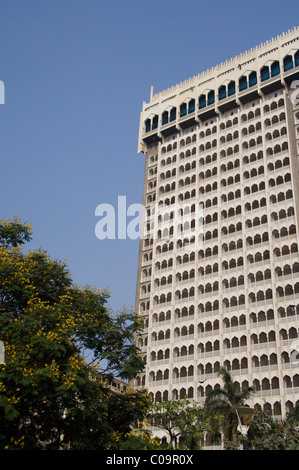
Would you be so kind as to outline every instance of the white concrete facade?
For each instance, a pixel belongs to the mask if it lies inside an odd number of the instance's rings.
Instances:
[[[150,102],[142,105],[137,152],[145,154],[145,170],[143,204],[149,216],[153,208],[163,207],[163,217],[154,220],[149,217],[144,223],[145,235],[140,241],[136,304],[136,311],[145,320],[146,328],[137,340],[146,361],[145,369],[134,382],[134,387],[148,388],[154,400],[177,399],[185,396],[203,402],[210,389],[223,386],[216,372],[225,365],[241,388],[255,385],[256,393],[248,404],[261,404],[265,411],[279,418],[291,410],[299,398],[299,362],[296,355],[299,324],[299,255],[298,251],[299,215],[299,80],[299,27],[258,47],[154,96],[152,89]],[[172,211],[189,206],[190,218],[186,226],[182,223],[178,237]],[[184,240],[202,233],[203,237],[188,245]],[[203,210],[198,221],[197,208],[201,203]]]

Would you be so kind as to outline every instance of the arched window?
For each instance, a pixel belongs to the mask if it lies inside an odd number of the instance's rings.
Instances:
[[[295,54],[295,67],[299,66],[299,52],[298,50]]]
[[[151,120],[149,119],[148,118],[145,122],[145,132],[149,132],[151,129]]]
[[[208,105],[213,104],[215,101],[215,94],[214,90],[211,90],[208,94]]]
[[[220,87],[219,90],[219,100],[223,100],[222,99],[226,98],[226,88],[224,85]]]
[[[280,74],[280,68],[279,61],[274,61],[271,65],[271,77],[272,77],[276,76]]]
[[[187,107],[186,103],[183,103],[180,107],[180,117],[186,116],[187,112]]]
[[[229,83],[228,86],[228,96],[230,96],[234,94],[235,94],[236,91],[235,86],[235,82],[233,81]]]
[[[293,60],[292,56],[289,55],[285,57],[283,62],[284,64],[284,71],[287,71],[293,68],[294,67]]]
[[[247,78],[248,77],[244,76],[239,79],[239,91],[241,91],[247,89]]]
[[[205,107],[206,107],[206,97],[205,95],[201,95],[199,98],[199,109],[201,109]]]
[[[158,126],[158,116],[156,116],[158,115],[154,116],[152,123],[152,130],[156,129]]]
[[[254,71],[250,73],[249,78],[249,87],[251,87],[257,84],[257,73]]]
[[[165,111],[162,115],[162,125],[164,125],[168,123],[168,111]]]
[[[170,114],[170,122],[174,121],[176,118],[176,109],[175,107],[171,109]]]
[[[195,101],[196,100],[192,99],[189,101],[188,108],[188,114],[193,113],[195,110]]]
[[[263,68],[262,66],[260,73],[261,71],[261,81],[264,81],[269,79],[270,77],[269,68],[268,66],[264,66]]]

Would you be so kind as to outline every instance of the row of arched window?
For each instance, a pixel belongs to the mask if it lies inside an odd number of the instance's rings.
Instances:
[[[259,290],[256,292],[251,292],[246,296],[243,294],[237,296],[233,295],[230,299],[226,297],[222,299],[222,304],[225,310],[226,309],[240,305],[245,305],[246,299],[247,298],[249,303],[259,302],[273,299],[273,292],[271,288],[266,289],[268,290]],[[154,296],[154,307],[165,303],[169,304],[174,297],[174,301],[193,299],[196,291],[193,286],[189,288],[187,287],[181,290],[176,290],[173,297],[172,292],[165,293]],[[288,284],[285,286],[280,286],[276,288],[276,298],[295,296],[297,299],[297,294],[299,294],[299,283],[295,283],[294,285]],[[198,286],[199,299],[205,293],[209,294],[214,293],[218,294],[219,285],[217,281],[213,285],[208,283],[206,286],[200,285]],[[296,265],[296,270],[299,268]]]
[[[299,289],[298,282],[294,285],[288,284],[284,286],[280,286],[276,288],[276,296],[277,300],[285,300],[283,299],[291,295],[293,299],[298,297]],[[252,273],[248,274],[249,288],[255,284],[258,289],[259,284],[264,284],[267,280],[271,280],[271,270],[266,270],[263,272],[259,270],[256,274]],[[272,289],[268,289],[265,291],[251,292],[248,296],[248,300],[249,304],[262,301],[268,300],[273,298]],[[226,290],[230,291],[239,287],[243,288],[245,280],[243,275],[223,280],[224,294]],[[199,298],[205,295],[210,296],[219,294],[219,285],[217,281],[213,283],[208,283],[205,285],[198,285]],[[295,262],[291,268],[290,264],[283,267],[278,267],[274,270],[277,277],[283,276],[290,277],[290,275],[298,274],[299,270],[299,264]],[[227,308],[245,304],[245,297],[243,294],[238,297],[234,296],[230,298],[224,298],[222,303],[224,308]],[[181,291],[177,290],[175,293],[175,300],[183,299],[187,300],[194,295],[195,290],[187,289],[187,288]],[[161,295],[160,299],[157,295],[157,300],[162,300],[159,304],[163,304],[163,300],[166,296]],[[216,306],[214,303],[214,308],[219,308],[219,301]],[[171,301],[171,297],[169,294],[169,301]],[[158,301],[155,306],[159,305]]]
[[[196,272],[194,268],[176,273],[175,277],[170,274],[167,276],[163,276],[160,278],[156,278],[154,282],[155,287],[162,287],[173,283],[173,278],[177,284],[178,283],[193,280]],[[274,271],[277,277],[284,276],[288,276],[299,272],[299,262],[295,262],[292,264],[286,264],[275,268]],[[251,283],[257,283],[264,280],[271,279],[271,273],[270,269],[266,269],[264,272],[260,270],[255,273],[249,273],[247,277]],[[223,287],[230,289],[235,287],[244,285],[244,275],[237,276],[239,277],[224,278],[222,282]],[[208,282],[204,285],[200,284],[197,291],[201,294],[218,291],[219,287],[218,281],[213,282],[215,283]],[[253,240],[252,237],[248,237],[248,238],[253,246],[255,241],[259,246],[261,242],[261,236],[255,236]],[[198,270],[198,275],[204,275],[204,268],[201,266]],[[213,271],[214,273],[218,272],[218,264],[215,264]],[[244,241],[240,240],[240,247]],[[181,298],[180,292],[178,291],[179,298]],[[187,291],[185,297],[188,297]],[[229,245],[232,247],[237,245]],[[266,232],[265,235],[269,235]]]
[[[249,321],[252,327],[263,327],[264,331],[260,333],[253,333],[249,336],[250,342],[257,350],[261,347],[269,347],[268,343],[272,343],[276,342],[276,333],[273,328],[274,322],[274,312],[271,308],[266,311],[252,311],[249,316]],[[246,330],[247,321],[244,313],[237,316],[235,314],[230,317],[224,317],[222,321],[223,325],[223,334],[239,331],[241,338],[237,336],[233,338],[224,338],[223,343],[224,347],[229,348],[234,348],[247,345],[247,339],[246,335],[242,335],[242,331]],[[152,357],[155,356],[157,361],[169,358],[170,351],[167,347],[172,335],[169,327],[165,330],[153,331],[151,335],[151,345],[153,349],[156,346],[162,348],[151,353]],[[197,326],[197,336],[198,340],[220,334],[219,319],[213,321],[199,322]],[[290,344],[298,338],[298,329],[294,326],[285,327],[279,328],[278,337],[281,345]],[[173,332],[176,341],[180,338],[186,341],[191,339],[194,340],[195,328],[193,323],[188,326],[185,325],[181,327],[177,326]],[[280,306],[277,311],[280,318],[292,323],[297,321],[298,310],[295,305],[289,305],[286,307]],[[219,340],[199,342],[197,349],[200,356],[214,350],[219,352]],[[170,323],[171,313],[169,310],[166,314],[162,312],[153,316],[153,326],[166,325]],[[176,346],[176,351],[181,351],[180,355],[194,354],[194,346],[192,342],[189,346]],[[148,336],[140,336],[137,341],[137,346],[140,348],[146,347],[148,343]],[[190,316],[185,315],[179,318],[183,321],[194,320],[194,308],[192,305],[189,309]],[[177,307],[176,313],[181,314],[184,310],[188,312],[188,308],[184,306],[181,312]],[[270,329],[265,332],[265,328]],[[166,351],[162,346],[166,346]]]
[[[285,121],[286,117],[284,111],[278,115],[274,115],[271,119],[267,118],[264,122],[266,127],[272,125]],[[241,122],[243,123],[251,120],[260,117],[261,113],[260,108],[258,108],[253,112],[252,110],[247,113],[243,113],[241,117]],[[279,107],[284,106],[284,99],[282,98],[277,101],[272,101],[271,105],[266,104],[264,107],[264,113],[275,110]],[[238,124],[238,118],[236,117],[232,120],[228,120],[219,124],[220,131],[231,128],[233,126]],[[203,130],[199,132],[199,138],[202,139],[212,135],[217,132],[217,126],[214,124],[212,128],[208,127],[205,131]],[[196,134],[192,134],[194,135],[185,139],[180,139],[180,147],[196,142]],[[177,142],[172,143],[174,144],[169,144],[161,148],[161,154],[175,150],[177,147]],[[255,125],[248,128],[248,132],[254,132],[261,129],[260,122]],[[244,135],[245,131],[241,134]]]
[[[282,137],[287,133],[286,127],[281,127],[283,128],[275,129],[272,133],[268,132],[265,137],[266,141],[268,142],[277,138]],[[251,139],[242,143],[242,149],[245,150],[262,144],[262,138],[263,137],[259,136],[255,139]],[[235,145],[235,146],[220,150],[220,157],[223,158],[227,157],[239,152],[240,148],[239,145]],[[281,145],[277,144],[274,148],[267,149],[267,156],[283,151],[288,149],[288,143],[283,141]],[[217,154],[215,151],[212,155],[208,155],[205,157],[201,157],[199,161],[200,165],[206,165],[213,162],[217,160]],[[201,144],[199,148],[199,152],[205,152],[216,146],[218,142],[214,141],[212,142],[207,142],[205,145]],[[191,150],[187,151],[186,154],[182,153],[180,155],[180,159],[184,159],[196,154],[196,149],[195,147]],[[174,157],[169,157],[166,162],[163,159],[161,166],[167,164],[176,163],[176,155],[172,156]],[[222,144],[226,143],[232,140],[230,136],[234,137],[230,134],[226,137],[221,137]],[[255,155],[255,157],[262,158],[263,153],[261,149],[257,154],[253,153],[252,156]],[[245,129],[245,134],[248,130]]]
[[[273,324],[275,316],[272,308],[267,310],[251,311],[248,317],[251,324],[255,326]],[[222,321],[223,327],[223,331],[236,331],[236,327],[240,331],[246,327],[247,321],[245,314],[242,313],[238,315],[234,314],[230,317],[224,317]],[[207,336],[215,334],[219,334],[220,322],[218,318],[213,321],[209,320],[199,322],[197,327],[198,335],[202,335]],[[174,312],[175,322],[181,322],[194,321],[195,309],[193,304],[188,307],[176,308]],[[291,321],[297,321],[298,309],[298,305],[289,305],[286,307],[280,306],[277,310],[277,315],[280,322],[282,318]],[[171,310],[161,311],[152,315],[152,327],[170,323],[172,316]],[[142,337],[140,346],[142,346]]]
[[[278,60],[272,61],[271,64],[265,65],[259,70],[259,74],[255,71],[250,72],[241,76],[237,83],[233,80],[226,84],[221,85],[215,93],[215,90],[211,90],[201,95],[198,99],[198,110],[200,111],[208,106],[213,105],[215,102],[216,93],[219,101],[234,96],[238,87],[240,93],[257,85],[259,79],[261,84],[281,74],[281,68],[285,72],[299,66],[299,51],[297,51],[293,54],[290,54],[284,57],[281,65]],[[179,112],[178,116],[182,118],[195,112],[196,104],[195,99],[193,98],[185,102],[182,103],[179,108]],[[173,107],[162,112],[161,123],[162,127],[167,124],[176,121],[177,115],[177,107]],[[146,133],[156,129],[159,123],[159,116],[155,115],[145,121],[145,131]]]
[[[284,184],[291,181],[291,173],[285,173],[274,178],[270,178],[268,182],[269,188],[277,185]],[[222,188],[236,184],[241,182],[241,174],[239,172],[235,174],[221,179],[220,184]],[[244,171],[243,176],[244,179],[251,179],[264,175],[264,166],[260,165],[259,167]],[[198,178],[201,185],[203,181],[217,176],[218,171],[217,166],[199,173]],[[267,168],[272,171],[283,166],[289,166],[289,157],[285,157],[283,160],[269,163]],[[159,187],[159,194],[162,195],[176,190],[176,181],[173,181]],[[196,175],[193,174],[192,176],[188,176],[184,179],[180,179],[178,182],[178,188],[182,188],[188,185],[195,184],[196,182]],[[224,173],[228,171],[233,171],[239,168],[239,160],[236,160],[229,165],[222,165],[220,169],[221,173]],[[199,187],[199,193],[203,194],[217,189],[217,183],[215,180],[214,183]],[[178,201],[194,197],[197,193],[195,188],[190,191],[178,194]],[[163,200],[161,200],[161,205],[163,204]],[[173,203],[176,202],[174,198]]]
[[[204,357],[208,352],[219,351],[223,348],[223,354],[241,352],[240,348],[250,345],[257,349],[267,348],[271,345],[268,343],[276,343],[278,339],[281,346],[288,344],[292,345],[293,341],[298,339],[298,329],[294,326],[287,328],[281,328],[277,335],[272,323],[272,330],[270,322],[268,327],[270,331],[264,331],[260,333],[254,333],[246,335],[240,331],[239,336],[227,337],[227,338],[211,340],[207,338],[206,341],[200,341],[195,348],[193,343],[188,346],[184,344],[183,348],[176,346],[173,351],[173,358],[181,357],[185,360],[195,359],[187,356],[196,354],[199,358]],[[195,332],[194,324],[188,326],[176,327],[173,331],[173,336],[176,343],[181,339],[183,341],[194,340]],[[166,340],[170,340],[171,334],[171,329],[155,331],[151,333],[151,344],[154,348],[155,343],[161,344],[167,344]],[[159,360],[156,351],[152,351],[150,355],[150,360]],[[167,353],[163,352],[161,359],[169,358],[169,348]],[[142,347],[142,337],[138,346]],[[223,334],[230,333],[229,328]],[[180,350],[185,354],[178,354]],[[199,335],[198,340],[203,338]]]
[[[223,384],[218,384],[214,387],[209,385],[205,386],[200,386],[196,389],[189,387],[175,388],[170,392],[167,390],[154,392],[150,392],[150,395],[152,402],[158,402],[183,399],[187,396],[189,400],[195,399],[200,401],[204,401],[204,397],[208,395],[214,388],[222,388]],[[276,401],[275,403],[271,403],[265,398],[260,402],[262,403],[255,402],[254,409],[261,408],[266,415],[275,417],[279,420],[282,416],[282,405],[281,401]],[[210,436],[208,432],[205,440],[202,443],[203,448],[207,449],[211,448],[214,449],[222,449],[221,440],[221,436],[216,435]],[[284,405],[285,409],[285,413],[291,412],[295,407],[297,403],[296,400],[287,400]],[[165,434],[161,440],[162,444],[166,445],[169,440]],[[241,387],[244,387],[244,391],[248,386],[248,381],[241,382]],[[139,387],[141,384],[141,380],[139,380]],[[240,385],[238,381],[234,382]],[[179,438],[179,440],[179,446],[181,443]]]
[[[257,325],[257,324],[269,322],[269,324],[273,324],[274,318],[274,310],[271,308],[267,310],[252,311],[248,316],[250,323]],[[222,321],[224,330],[229,330],[242,329],[242,326],[246,326],[247,321],[245,314],[242,313],[239,315],[234,314],[230,317],[224,317]],[[174,316],[176,323],[179,322],[194,321],[195,309],[193,305],[192,305],[174,309]],[[200,321],[198,324],[198,334],[210,335],[209,334],[219,333],[219,319],[215,319],[214,321],[208,320],[204,322]],[[277,310],[277,314],[280,320],[283,319],[287,319],[297,321],[297,315],[299,314],[298,305],[289,305],[286,307],[281,306]],[[152,314],[152,326],[158,326],[162,323],[171,322],[172,314],[171,310],[162,311]],[[264,274],[260,270],[256,275],[255,280],[260,279],[267,274]],[[236,278],[230,280],[230,285],[237,285],[238,279]],[[287,271],[292,269],[288,264],[283,268]],[[298,270],[298,263],[293,265],[293,269]]]
[[[289,226],[283,225],[277,233],[274,229],[273,234],[274,238],[284,237],[288,235],[292,235],[297,233],[291,220]],[[247,246],[251,246],[252,244],[256,244],[268,241],[267,234],[264,235],[262,232],[256,234],[253,239],[250,235],[246,239]],[[253,220],[249,219],[245,221],[246,228],[257,227],[266,223],[267,221],[267,215],[260,217],[255,217]],[[206,250],[202,249],[199,252],[198,256],[203,262],[205,257],[210,257],[218,254],[218,244],[213,247],[207,247]],[[174,242],[167,242],[162,245],[157,245],[155,254],[160,255],[164,253],[172,252],[174,248]],[[272,215],[274,220],[283,219],[289,217],[293,217],[293,207],[290,207],[287,212],[283,209],[280,213],[273,212]],[[293,243],[291,247],[284,245],[281,251],[286,253],[288,249],[291,253],[296,253],[297,244]],[[231,233],[242,230],[239,222],[234,228],[232,223],[229,227]],[[177,240],[177,248],[183,247],[182,240]],[[277,246],[272,252],[276,255],[276,250],[280,250]],[[228,227],[224,227],[224,235],[225,231]],[[149,258],[146,252],[147,259],[145,261]],[[216,239],[216,233],[214,232],[215,237]],[[234,244],[237,241],[233,240]]]
[[[278,358],[276,352],[268,355],[264,353],[260,353],[259,355],[256,354],[251,357],[251,365],[253,369],[257,368],[266,370],[271,365],[276,365],[278,362]],[[193,344],[188,346],[176,347],[173,349],[172,358],[180,361],[189,361],[194,359],[194,355],[195,349]],[[169,360],[171,357],[170,349],[154,351],[150,352],[150,364],[158,366],[167,359]],[[233,349],[238,348],[242,345],[246,345],[246,339],[244,336],[240,338],[235,337],[233,338],[224,340],[224,345],[225,349]],[[185,365],[180,368],[176,367],[174,371],[181,376],[187,376],[194,375],[194,366],[189,366],[187,370]],[[290,361],[290,352],[283,351],[280,356],[281,362],[287,365]],[[204,367],[202,363],[197,366],[198,374],[210,374],[213,372],[204,372],[212,369],[210,367]],[[163,376],[163,371],[161,370],[156,372],[156,378]],[[214,350],[218,350],[219,342],[214,346]],[[208,344],[210,345],[203,349],[209,348],[212,351],[211,343]],[[199,348],[201,352],[203,348]],[[155,372],[152,371],[154,377]]]
[[[184,367],[176,367],[171,371],[168,369],[149,372],[149,383],[154,386],[156,382],[169,381],[171,372],[171,379],[172,383],[193,381],[195,377],[195,373],[194,366]],[[256,392],[270,390],[272,391],[277,390],[277,394],[279,394],[280,382],[279,377],[275,376],[272,378],[265,377],[261,379],[254,379],[252,384]],[[285,393],[288,393],[288,389],[299,389],[299,374],[284,374],[282,380]],[[248,369],[248,362],[246,357],[240,360],[239,359],[227,360],[225,362],[225,368],[234,371]],[[253,373],[255,369],[267,369],[267,365],[261,366],[255,366],[256,361],[252,361]],[[197,373],[197,377],[207,374],[200,374],[200,370],[202,370],[202,365],[199,365]],[[272,361],[278,359],[271,355]],[[273,365],[278,365],[275,361]],[[261,395],[257,393],[257,397]]]
[[[267,141],[281,137],[287,133],[286,127],[275,129],[272,133],[268,132],[265,137]],[[237,144],[236,146],[227,148],[220,151],[220,157],[223,158],[239,152],[239,147]],[[281,113],[279,117],[277,115],[273,116],[272,121],[269,119],[265,120],[265,125],[268,127],[275,124],[280,121],[281,122],[285,122],[285,113]],[[208,155],[205,157],[201,157],[199,161],[200,165],[206,165],[216,161],[217,159],[217,154],[215,151],[212,155]],[[249,142],[243,142],[243,149],[249,148],[261,144],[260,140],[251,139]],[[250,157],[246,156],[243,159],[251,162],[263,157],[263,153],[261,149],[257,154],[253,153]],[[242,135],[247,135],[248,133],[252,133],[258,130],[256,126],[260,126],[260,122],[255,126],[250,126],[242,130]],[[176,163],[176,155],[173,156],[161,161],[161,167],[171,164]],[[199,149],[201,151],[206,151],[216,145],[216,141],[203,145],[203,143]],[[186,158],[196,153],[196,148],[193,148],[192,151],[188,150],[186,154],[182,153],[180,154],[180,158]],[[274,153],[287,149],[287,143],[284,143],[279,151],[277,146]],[[229,133],[226,137],[222,136],[221,139],[230,141],[233,135]],[[269,149],[267,155],[273,154],[273,150]],[[192,165],[196,165],[196,161],[192,161]],[[186,167],[190,170],[189,166]],[[191,165],[190,163],[186,165]],[[181,165],[180,169],[182,169]]]
[[[282,159],[280,158],[273,162],[272,161],[268,163],[267,167],[270,172],[284,166],[289,166],[290,162],[289,156]],[[226,163],[221,164],[220,171],[222,173],[235,170],[240,168],[240,159],[237,158]],[[204,171],[201,171],[198,175],[199,179],[202,180],[213,177],[216,177],[217,173],[217,165]],[[245,171],[243,174],[244,178],[251,178],[260,175],[264,173],[264,168],[262,164],[257,168],[253,168],[249,171]],[[255,162],[263,158],[263,151],[257,153],[259,154],[252,153],[249,158],[247,155],[243,157],[243,163],[247,164]],[[192,172],[196,169],[196,162],[195,160],[179,167],[179,173]],[[187,184],[191,184],[196,182],[196,175],[192,174],[184,179],[179,179],[179,187],[183,187]],[[176,177],[176,168],[163,172],[160,175],[161,182],[167,179]],[[272,153],[272,149],[267,149],[268,154]],[[274,149],[275,152],[279,151],[276,146]],[[175,185],[169,187],[175,189]],[[161,185],[161,192],[163,188]]]
[[[173,278],[178,284],[182,281],[187,281],[195,278],[196,271],[194,268],[176,273],[174,278],[170,273],[168,276],[164,276],[155,279],[155,287],[160,287],[172,284]],[[277,276],[288,276],[299,272],[299,264],[295,261],[292,265],[288,264],[276,267],[274,271]],[[258,270],[256,274],[250,273],[248,275],[249,282],[257,282],[271,278],[271,271],[267,269],[263,272]],[[237,279],[233,276],[230,280],[225,278],[222,283],[225,288],[231,288],[235,286],[239,286],[244,284],[244,276],[240,275]],[[265,233],[263,237],[259,235],[255,235],[255,237],[247,237],[246,241],[249,246],[260,245],[263,241],[268,240],[268,233]],[[213,285],[209,282],[204,286],[199,284],[199,293],[206,293],[218,290],[218,281],[214,281]],[[205,271],[202,265],[198,270],[198,274],[204,276]],[[218,272],[218,263],[214,263],[213,273]],[[284,236],[288,236],[290,232],[285,229]],[[230,248],[238,246],[236,245],[230,244]],[[240,246],[242,246],[243,240],[240,240]],[[172,257],[171,262],[170,266],[172,266]]]
[[[290,162],[289,157],[284,157],[283,159],[279,159],[273,162],[268,163],[267,168],[271,171],[275,170],[284,166],[288,166]],[[227,171],[234,170],[240,167],[240,160],[238,157],[233,160],[230,160],[227,164],[223,163],[220,167],[220,170],[222,173]],[[263,158],[263,152],[261,151],[259,152],[250,154],[250,156],[243,156],[243,164],[251,164]],[[179,172],[180,174],[193,171],[196,169],[196,162],[194,159],[193,161],[179,167]],[[204,179],[217,175],[217,167],[215,166],[199,173],[199,178]],[[212,156],[208,155],[205,159],[201,158],[199,162],[201,166],[210,164],[217,161],[217,155],[215,152]],[[176,168],[174,168],[165,172],[161,172],[160,177],[161,181],[176,176]],[[272,136],[269,132],[268,141],[275,137],[275,130]],[[193,179],[194,179],[194,175],[192,175]],[[270,152],[268,148],[268,153]],[[251,171],[255,171],[254,169]],[[194,182],[196,181],[189,181]]]

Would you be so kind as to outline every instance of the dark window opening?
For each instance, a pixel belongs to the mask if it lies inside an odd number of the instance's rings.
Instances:
[[[172,108],[170,112],[170,122],[175,120],[176,118],[176,108]]]
[[[269,79],[270,77],[269,67],[268,66],[264,66],[261,70],[261,81],[264,81]]]
[[[186,103],[183,103],[180,108],[180,117],[186,116],[187,112],[187,107]]]
[[[293,66],[293,60],[292,56],[286,56],[284,59],[284,71],[287,71],[293,68],[294,64]]]
[[[249,76],[249,87],[251,87],[257,84],[257,74],[254,70],[254,72],[251,72]]]
[[[201,109],[205,107],[206,107],[206,97],[205,95],[201,95],[199,98],[199,109]]]
[[[234,83],[233,81],[229,83],[228,86],[228,96],[231,96],[235,94],[236,90],[235,85],[235,81]]]
[[[280,74],[280,66],[278,61],[276,61],[272,63],[271,68],[271,77],[272,77],[276,76]]]
[[[247,78],[248,77],[244,76],[239,79],[239,91],[241,91],[247,89]]]
[[[162,115],[162,125],[164,125],[168,123],[168,113],[166,110]]]
[[[152,130],[156,129],[158,126],[158,116],[154,116],[152,124]]]
[[[188,108],[188,114],[189,114],[195,111],[195,100],[193,99],[191,100],[190,100]]]
[[[226,98],[226,88],[224,85],[220,87],[219,90],[219,100],[223,100],[222,99]]]
[[[215,101],[215,93],[213,90],[209,92],[208,95],[208,105],[213,104]]]

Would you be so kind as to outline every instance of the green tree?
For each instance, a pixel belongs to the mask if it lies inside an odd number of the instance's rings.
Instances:
[[[206,398],[205,405],[206,413],[223,417],[221,426],[224,436],[226,442],[236,442],[237,438],[238,416],[236,412],[240,406],[244,405],[246,400],[254,393],[253,387],[249,387],[241,391],[238,390],[237,385],[233,380],[229,372],[225,368],[221,368],[218,374],[222,379],[224,383],[223,388],[215,389],[210,392],[209,393]],[[217,432],[219,422],[215,421],[215,432]]]
[[[202,440],[204,436],[204,431],[209,430],[209,419],[205,414],[198,403],[192,402],[186,398],[175,401],[169,401],[155,402],[150,409],[150,415],[149,415],[151,423],[163,430],[168,434],[170,441],[170,445],[173,447],[177,447],[179,437],[185,448],[192,450],[200,449]]]
[[[5,344],[5,363],[0,366],[0,448],[49,449],[99,449],[109,447],[113,434],[121,421],[125,422],[124,433],[129,432],[131,424],[138,420],[142,420],[149,406],[149,398],[142,392],[113,393],[108,383],[114,375],[128,380],[134,377],[144,366],[133,340],[135,333],[139,332],[142,326],[134,312],[124,311],[114,314],[106,307],[109,291],[96,289],[89,286],[81,288],[73,283],[67,265],[63,262],[54,260],[44,251],[39,249],[25,252],[23,245],[31,239],[31,227],[16,218],[10,221],[1,220],[0,227],[0,339]],[[93,361],[88,363],[83,353],[86,348],[93,353]]]
[[[166,400],[164,401],[160,401],[153,403],[150,410],[149,419],[152,425],[156,426],[163,430],[168,434],[170,441],[170,446],[176,446],[177,440],[181,433],[177,426],[176,421],[182,409],[182,405],[180,401],[170,401]]]
[[[288,417],[285,421],[280,422],[265,413],[258,407],[252,417],[250,418],[248,435],[245,439],[245,444],[247,449],[256,450],[299,450],[299,431],[294,422],[290,422]]]
[[[209,418],[207,418],[200,404],[194,401],[192,402],[185,398],[183,401],[184,407],[183,405],[182,410],[177,417],[176,422],[177,427],[181,433],[180,443],[189,450],[198,450],[201,448],[204,436],[204,432],[209,429]]]
[[[160,440],[158,438],[154,438],[151,431],[149,429],[149,424],[145,418],[143,421],[139,421],[136,428],[132,427],[126,431],[125,431],[123,423],[116,429],[111,440],[109,448],[107,450],[161,450]],[[146,408],[149,410],[150,407]]]
[[[293,427],[299,427],[299,402],[297,402],[295,406],[287,415],[286,420],[287,424]]]

